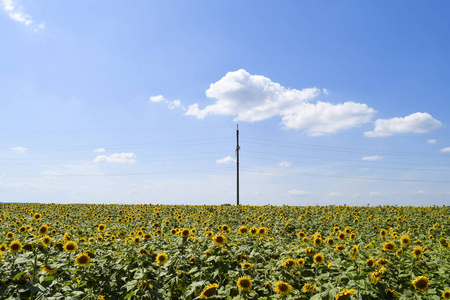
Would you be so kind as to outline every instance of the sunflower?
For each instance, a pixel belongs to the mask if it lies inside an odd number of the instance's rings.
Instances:
[[[302,258],[301,258],[296,261],[296,262],[298,266],[303,267],[305,264],[305,260]]]
[[[314,245],[316,246],[320,246],[322,243],[322,239],[319,237],[318,237],[314,239]]]
[[[213,237],[213,242],[218,246],[220,246],[225,245],[226,241],[226,237],[222,235],[217,235]]]
[[[415,247],[412,252],[411,252],[415,259],[416,257],[416,259],[421,258],[419,257],[423,254],[423,250],[424,251],[422,247],[418,246],[419,247]]]
[[[394,297],[398,295],[396,291],[395,290],[386,288],[385,291],[386,295],[389,297]]]
[[[391,264],[390,263],[390,261],[384,258],[381,258],[377,260],[376,264],[382,266]]]
[[[183,238],[187,238],[191,233],[190,229],[186,228],[183,228],[183,229],[179,231],[179,236]]]
[[[14,238],[14,233],[12,232],[7,232],[6,237],[8,239],[10,239]]]
[[[208,299],[215,295],[219,287],[219,285],[217,284],[210,284],[210,285],[204,288],[200,296],[201,299]]]
[[[367,266],[371,268],[375,266],[375,262],[373,258],[370,258],[366,260],[366,262]]]
[[[306,235],[304,232],[300,231],[297,235],[297,236],[302,239],[307,236]]]
[[[336,246],[335,249],[335,250],[340,252],[344,250],[345,250],[345,245],[344,244],[340,244]]]
[[[449,300],[450,298],[450,290],[445,290],[442,294],[442,298],[446,300]]]
[[[212,252],[208,250],[208,251],[205,252],[205,257],[208,258],[212,256]]]
[[[400,239],[401,244],[405,246],[410,244],[411,241],[410,240],[409,236],[405,235],[402,235]]]
[[[282,266],[288,268],[294,266],[296,264],[295,260],[290,258],[291,259],[288,259],[282,262]]]
[[[250,230],[250,234],[253,236],[256,236],[254,235],[258,234],[258,228],[252,227]]]
[[[9,248],[12,253],[17,253],[20,249],[21,251],[22,245],[20,242],[21,241],[15,240],[10,243]]]
[[[64,246],[64,250],[67,252],[75,252],[77,249],[77,244],[75,242],[71,241],[67,242]]]
[[[242,263],[241,266],[245,269],[249,269],[253,268],[253,264],[248,262],[244,262],[246,263]]]
[[[342,291],[335,296],[335,300],[346,300],[350,299],[351,295],[355,295],[357,293],[352,289],[349,290],[344,288]]]
[[[90,256],[86,253],[82,253],[77,256],[75,261],[77,265],[81,267],[81,266],[85,266],[89,264],[90,260]]]
[[[391,252],[395,251],[396,247],[395,243],[392,241],[384,243],[383,247],[383,251],[390,252]]]
[[[346,236],[345,232],[340,232],[338,236],[339,241],[340,240],[344,240],[346,237]]]
[[[7,250],[7,248],[6,244],[2,244],[1,246],[0,244],[0,251],[3,252]]]
[[[315,264],[319,265],[324,263],[324,255],[320,253],[319,253],[315,255],[314,255],[313,259]]]
[[[415,289],[416,289],[423,292],[427,290],[430,284],[430,282],[428,278],[423,276],[418,276],[412,283]]]
[[[34,216],[34,218],[37,222],[38,221],[41,219],[42,215],[40,213],[36,213]]]
[[[285,295],[288,295],[290,293],[292,288],[290,284],[282,281],[277,281],[275,285],[275,292],[278,294],[287,296]]]
[[[315,254],[316,254],[316,253],[315,249],[311,247],[307,247],[305,250],[305,254],[309,256],[311,256]]]
[[[157,255],[156,260],[160,265],[161,263],[161,265],[166,263],[168,259],[168,258],[167,254],[163,253],[161,253]]]
[[[327,238],[326,240],[325,238],[325,243],[330,246],[333,246],[334,244],[334,239],[332,238]]]
[[[354,240],[356,237],[356,232],[355,234],[354,232],[350,234],[350,240]]]
[[[39,233],[40,235],[44,235],[48,233],[49,227],[46,225],[42,225],[39,229]]]
[[[42,267],[42,271],[46,273],[51,275],[57,272],[58,268],[54,267],[56,268],[51,268],[51,267],[44,264]]]
[[[251,290],[252,286],[252,281],[250,277],[246,276],[243,276],[239,278],[237,282],[237,286],[242,290],[244,291],[248,291]]]
[[[384,238],[386,237],[387,231],[385,229],[381,229],[380,232],[380,236]]]
[[[373,272],[370,274],[370,279],[372,283],[376,285],[381,278],[382,274],[384,273],[385,269],[384,267],[381,267],[380,270]]]
[[[42,237],[39,241],[45,246],[47,246],[45,247],[49,246],[52,240],[51,237],[47,235],[47,236]]]
[[[244,225],[240,227],[238,231],[239,233],[239,234],[243,235],[247,233],[248,232],[248,228]]]
[[[31,252],[33,249],[33,245],[30,243],[25,243],[27,244],[23,245],[22,250],[23,248],[26,252],[27,251]]]
[[[18,231],[21,233],[25,233],[23,232],[27,231],[27,227],[25,226],[21,226]]]
[[[99,224],[97,228],[98,233],[99,232],[102,232],[106,230],[106,225],[104,224]]]

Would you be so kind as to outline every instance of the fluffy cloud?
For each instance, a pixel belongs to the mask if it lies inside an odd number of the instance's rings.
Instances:
[[[237,161],[233,158],[234,157],[228,156],[227,157],[220,159],[216,160],[216,163],[221,164],[229,164]]]
[[[21,153],[25,153],[27,150],[27,148],[18,146],[16,147],[12,147],[11,150],[16,151]]]
[[[115,153],[109,156],[103,155],[99,155],[92,161],[95,163],[117,163],[121,164],[134,163],[136,162],[136,157],[134,153]]]
[[[443,124],[441,122],[435,119],[428,113],[417,112],[417,113],[412,114],[405,117],[399,117],[388,119],[380,119],[376,120],[374,130],[366,132],[363,134],[368,137],[383,137],[390,136],[395,134],[410,133],[425,133],[435,129],[441,126]]]
[[[184,110],[185,110],[185,107],[182,106],[180,100],[174,100],[172,101],[165,99],[166,98],[162,95],[159,95],[155,96],[151,96],[149,99],[150,102],[157,103],[166,103],[169,109],[174,109],[180,107]]]
[[[311,135],[321,135],[327,133],[334,133],[340,130],[348,129],[370,121],[375,111],[367,105],[353,102],[347,102],[339,104],[333,104],[319,101],[312,103],[322,92],[317,88],[306,88],[301,90],[286,88],[277,83],[273,82],[268,78],[260,75],[252,75],[241,69],[234,72],[229,72],[220,80],[210,85],[206,92],[206,96],[211,99],[216,99],[215,103],[200,109],[198,103],[189,106],[185,114],[202,119],[210,115],[222,115],[235,116],[234,120],[252,122],[264,120],[276,116],[281,116],[284,128],[302,130]],[[326,88],[322,93],[328,94]]]
[[[35,25],[32,17],[28,15],[23,12],[23,8],[22,6],[17,4],[17,1],[11,0],[0,0],[0,3],[2,7],[3,5],[3,10],[7,13],[10,18],[27,26],[33,25],[36,32],[41,29],[45,27],[44,23],[42,23]]]
[[[361,160],[366,161],[375,161],[380,160],[384,157],[380,156],[366,156],[361,158],[363,159]]]

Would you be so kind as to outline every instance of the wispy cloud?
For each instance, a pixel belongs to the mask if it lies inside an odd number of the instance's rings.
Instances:
[[[99,153],[103,153],[107,150],[104,148],[99,148],[92,151]]]
[[[163,95],[155,95],[157,96],[153,96],[149,97],[149,101],[153,103],[162,103],[166,104],[169,109],[181,108],[182,110],[186,110],[186,108],[185,107],[181,105],[181,101],[179,100],[170,100],[166,99]]]
[[[31,16],[27,14],[23,11],[23,6],[18,3],[18,1],[12,0],[0,0],[0,4],[5,12],[6,12],[11,19],[21,23],[27,26],[32,26],[34,31],[36,32],[40,30],[45,28],[45,24],[44,23],[36,24]]]
[[[430,139],[426,142],[429,144],[434,144],[438,141],[435,139]]]
[[[25,153],[27,150],[27,148],[18,146],[14,147],[12,147],[11,150],[16,151],[21,153]]]
[[[92,161],[95,163],[109,163],[126,164],[135,163],[136,161],[136,157],[134,153],[114,153],[109,156],[103,155],[99,155]]]
[[[282,163],[281,161],[278,165],[282,167],[291,167],[292,165],[292,163],[291,162],[283,161]]]
[[[229,164],[237,161],[233,158],[234,157],[228,156],[227,157],[220,159],[216,160],[216,163],[221,164]]]
[[[293,189],[289,191],[288,190],[288,194],[294,196],[308,196],[312,193],[303,190]]]
[[[450,147],[446,147],[441,149],[440,148],[440,152],[442,152],[446,153],[450,152]]]
[[[375,161],[380,160],[384,157],[380,156],[366,156],[361,158],[363,159],[361,160],[366,161]]]

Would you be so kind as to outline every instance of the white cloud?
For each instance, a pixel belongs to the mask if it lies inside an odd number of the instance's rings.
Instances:
[[[294,189],[293,189],[289,191],[288,190],[288,194],[294,196],[308,196],[312,193],[306,191]]]
[[[156,95],[158,96],[152,96],[149,98],[150,102],[165,102],[168,100],[164,100],[166,99],[161,95]]]
[[[444,152],[445,153],[450,152],[450,147],[448,147],[440,149],[440,152]]]
[[[41,174],[46,178],[56,178],[58,175],[58,173],[54,171],[50,170],[44,170],[46,171],[42,171]]]
[[[342,195],[340,192],[331,192],[330,191],[329,196],[334,197],[338,197]]]
[[[375,161],[380,160],[384,157],[380,156],[366,156],[361,158],[363,159],[361,160],[366,161]]]
[[[237,161],[233,158],[234,157],[228,156],[227,157],[220,159],[216,160],[216,163],[221,164],[229,164]]]
[[[340,104],[334,104],[318,101],[316,104],[306,103],[301,104],[293,108],[288,112],[285,113],[282,119],[286,128],[291,129],[297,129],[304,130],[310,135],[316,136],[328,133],[335,133],[341,130],[349,129],[368,122],[371,120],[376,111],[364,104],[352,102],[347,102]]]
[[[168,103],[168,107],[169,109],[173,109],[181,106],[181,104],[180,100],[175,100],[173,101],[172,101]]]
[[[435,139],[430,139],[426,142],[429,144],[434,144],[438,141]]]
[[[107,150],[104,148],[99,148],[92,151],[99,153],[103,153]]]
[[[156,96],[152,96],[149,98],[150,102],[157,103],[162,103],[166,104],[169,109],[181,108],[184,110],[186,110],[186,108],[181,105],[181,101],[180,100],[176,100],[170,101],[167,99],[162,95],[158,95]]]
[[[200,109],[198,103],[189,106],[185,114],[202,119],[210,115],[222,115],[235,116],[234,120],[250,122],[261,121],[276,116],[281,116],[283,125],[288,129],[294,129],[303,130],[311,135],[321,135],[327,133],[334,133],[340,130],[348,129],[370,121],[375,111],[364,104],[352,102],[347,102],[340,104],[333,104],[319,101],[315,103],[308,103],[320,96],[321,90],[317,88],[306,88],[301,90],[286,88],[277,83],[273,82],[268,78],[260,75],[252,75],[242,69],[234,72],[229,72],[217,82],[211,84],[205,95],[211,99],[216,99],[215,103]],[[324,95],[329,92],[325,88]]]
[[[329,95],[329,90],[325,88],[322,89],[322,90],[325,95]]]
[[[13,0],[0,0],[0,3],[2,7],[3,5],[3,10],[7,13],[10,18],[27,26],[28,26],[32,25],[35,27],[34,30],[36,32],[46,27],[45,26],[43,22],[37,25],[34,25],[34,21],[32,17],[25,13],[24,13],[22,5],[19,5],[17,1]]]
[[[435,119],[428,113],[417,112],[417,113],[412,114],[405,117],[397,117],[390,119],[380,119],[376,120],[374,130],[366,132],[363,134],[368,137],[383,137],[390,136],[394,134],[411,133],[409,132],[418,133],[425,133],[435,129],[441,126],[443,124],[441,122]]]
[[[21,153],[25,153],[27,150],[27,148],[18,146],[16,147],[12,147],[11,150],[16,151]]]
[[[282,161],[284,162],[280,162],[278,165],[282,167],[291,167],[292,165],[292,163],[290,162]]]
[[[136,161],[136,157],[134,153],[115,153],[109,156],[103,155],[99,155],[92,161],[95,163],[121,163],[119,164],[135,163]]]

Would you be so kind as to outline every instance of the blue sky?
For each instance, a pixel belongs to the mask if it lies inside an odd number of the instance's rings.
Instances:
[[[441,205],[450,203],[450,150],[449,117],[450,5],[446,2],[398,1],[136,1],[129,3],[114,1],[52,1],[0,0],[0,201],[6,202],[218,204],[235,203],[236,191],[235,165],[236,123],[240,130],[240,199],[242,204],[257,205],[395,204],[400,205]]]

